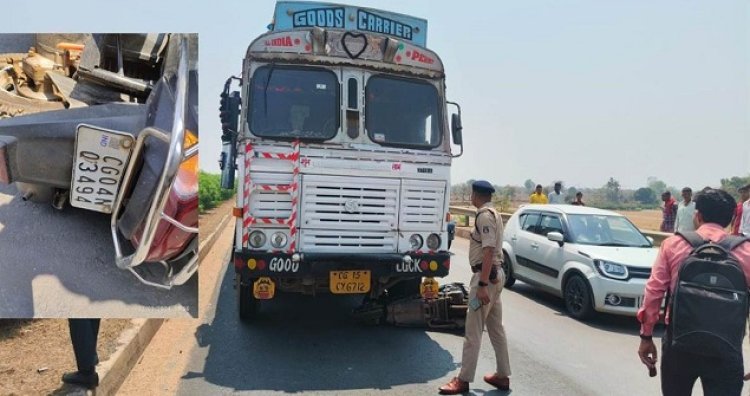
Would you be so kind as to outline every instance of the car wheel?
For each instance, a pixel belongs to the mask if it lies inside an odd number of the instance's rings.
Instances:
[[[581,275],[573,274],[566,280],[564,287],[564,297],[566,309],[571,317],[581,320],[583,320],[591,317],[594,313],[592,301],[592,295],[589,284]]]
[[[509,288],[513,286],[516,280],[512,275],[511,264],[510,258],[508,254],[504,252],[503,255],[504,255],[503,262],[501,265],[501,269],[503,270],[505,276],[505,280],[504,287]]]
[[[256,319],[259,311],[260,302],[253,296],[252,289],[252,283],[248,284],[244,284],[238,279],[235,281],[237,290],[237,302],[239,317],[244,322],[250,322]]]

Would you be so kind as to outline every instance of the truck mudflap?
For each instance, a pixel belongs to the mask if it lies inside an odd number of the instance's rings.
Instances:
[[[379,301],[366,304],[355,310],[354,315],[360,321],[373,324],[384,323],[401,327],[419,327],[440,330],[462,330],[465,326],[465,321],[468,304],[468,291],[463,283],[451,283],[440,286],[437,298],[427,299],[418,294],[390,301]]]
[[[443,277],[448,275],[450,264],[450,252],[444,252],[404,254],[392,253],[388,254],[374,253],[344,254],[336,253],[280,253],[257,252],[244,249],[234,253],[234,263],[236,273],[242,276],[242,280],[255,279],[260,277],[283,278],[294,278],[327,277],[331,271],[346,270],[370,270],[373,278],[380,277],[400,277],[404,278],[425,277]]]

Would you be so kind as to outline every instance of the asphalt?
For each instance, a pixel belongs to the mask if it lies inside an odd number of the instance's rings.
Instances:
[[[21,201],[14,186],[0,184],[0,318],[99,317],[136,318],[197,316],[197,275],[184,285],[166,291],[143,285],[129,272],[118,269],[114,263],[114,250],[110,234],[109,216],[68,206],[62,211],[54,210],[51,205]]]
[[[375,327],[358,324],[349,313],[360,302],[354,298],[320,296],[313,298],[284,294],[263,307],[261,319],[253,324],[242,324],[237,317],[232,283],[234,271],[228,270],[220,278],[219,292],[195,334],[195,345],[189,350],[177,393],[181,395],[226,394],[235,393],[257,395],[303,392],[313,394],[403,394],[407,395],[436,394],[436,389],[456,374],[460,363],[463,337],[459,334],[382,326]],[[508,337],[512,371],[511,393],[501,392],[482,382],[480,375],[494,370],[494,358],[488,339],[485,335],[477,373],[477,380],[471,384],[472,394],[563,395],[659,395],[659,378],[650,378],[637,357],[638,326],[634,318],[604,315],[586,323],[569,318],[560,299],[540,292],[518,281],[513,288],[503,291],[504,321]],[[445,281],[468,282],[470,276],[467,260],[468,241],[459,239],[454,242],[451,274]],[[701,394],[697,383],[695,394]],[[228,250],[223,259],[229,261]]]

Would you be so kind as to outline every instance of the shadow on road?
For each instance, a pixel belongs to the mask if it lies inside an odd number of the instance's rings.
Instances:
[[[600,330],[624,334],[638,335],[640,330],[640,325],[635,317],[617,315],[602,313],[597,313],[593,318],[586,321],[579,321],[583,324]],[[538,289],[521,281],[517,281],[512,287],[507,290],[527,298],[552,310],[558,315],[563,316],[568,316],[563,299]],[[664,327],[658,324],[653,335],[661,337]],[[569,317],[569,320],[577,320],[575,319]]]
[[[0,203],[0,317],[13,318],[54,317],[144,317],[197,316],[197,275],[182,287],[167,291],[159,290],[142,284],[129,272],[118,269],[114,262],[114,249],[111,238],[109,216],[67,206],[63,211],[54,210],[51,205],[22,201],[13,185],[0,185],[0,194],[13,197],[8,203]],[[51,276],[55,280],[45,280],[49,284],[60,283],[67,291],[87,298],[90,302],[119,301],[129,306],[122,312],[114,312],[105,308],[96,309],[51,292],[40,287],[33,288],[34,279]]]
[[[336,297],[328,295],[313,297],[282,294],[262,307],[262,316],[253,324],[241,324],[235,309],[235,292],[232,287],[234,272],[229,270],[223,280],[214,320],[201,326],[196,333],[197,343],[208,350],[203,372],[187,372],[183,386],[188,386],[191,392],[215,392],[215,387],[210,390],[190,387],[191,378],[201,378],[208,383],[238,391],[282,391],[289,392],[330,390],[389,389],[397,385],[427,383],[457,369],[453,356],[429,336],[425,330],[360,325],[351,316],[351,310],[359,304],[359,298]],[[197,381],[192,385],[200,388],[201,382]]]

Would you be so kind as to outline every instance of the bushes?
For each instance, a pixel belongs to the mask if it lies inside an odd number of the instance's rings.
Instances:
[[[199,211],[201,212],[214,207],[219,203],[227,200],[233,197],[236,191],[236,182],[235,185],[235,190],[222,189],[220,186],[221,175],[207,173],[203,171],[199,171]]]

